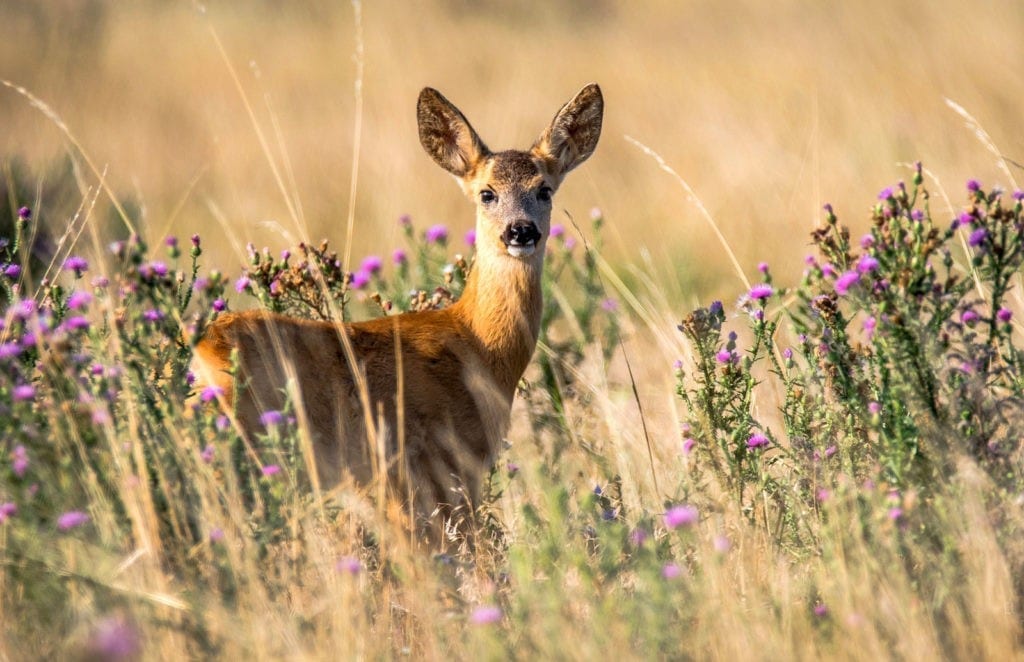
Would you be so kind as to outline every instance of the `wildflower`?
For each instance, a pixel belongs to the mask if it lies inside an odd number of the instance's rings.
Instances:
[[[208,464],[212,462],[215,456],[215,447],[211,444],[207,444],[201,452],[200,455],[201,458],[204,463]]]
[[[362,570],[362,564],[358,558],[350,556],[340,558],[335,565],[335,571],[346,573],[350,575],[358,575]]]
[[[1024,190],[1015,190],[1012,196],[1014,200],[1019,202],[1024,201]]]
[[[830,458],[835,455],[838,449],[836,445],[832,444],[825,449],[825,457]]]
[[[474,609],[470,616],[470,622],[476,625],[487,625],[499,622],[503,616],[502,610],[496,606],[491,605],[489,606],[480,606]]]
[[[23,384],[15,387],[12,391],[12,400],[15,402],[22,402],[34,399],[36,392],[34,387],[29,384]]]
[[[768,263],[764,262],[760,262],[757,267],[758,271],[763,274],[767,274],[769,270],[769,266]]]
[[[227,306],[226,302],[223,299],[219,298],[212,302],[212,307],[215,312],[223,312]]]
[[[828,500],[831,495],[830,491],[825,488],[820,488],[815,495],[816,500],[820,502],[824,502]]]
[[[681,567],[674,563],[666,563],[662,569],[662,575],[665,580],[672,580],[678,578],[682,573]]]
[[[251,282],[249,278],[243,275],[235,281],[234,286],[236,292],[241,293],[245,291],[249,288]]]
[[[982,227],[975,230],[971,233],[968,239],[968,244],[973,247],[976,247],[984,243],[988,235],[988,232],[986,228]]]
[[[363,269],[359,269],[352,274],[350,283],[352,288],[357,289],[362,289],[368,285],[371,279],[371,274]]]
[[[915,221],[922,221],[924,218],[924,212],[918,209],[914,209],[911,213],[911,219]]]
[[[224,531],[219,527],[215,527],[210,530],[208,536],[210,543],[217,543],[224,539]]]
[[[199,234],[193,234],[190,238],[191,245],[195,248],[200,248],[201,239]]]
[[[708,312],[712,315],[716,315],[722,314],[723,310],[723,303],[719,300],[715,300],[709,305]]]
[[[904,514],[902,508],[895,506],[889,509],[887,513],[887,517],[893,521],[897,521],[901,519]]]
[[[551,238],[557,238],[563,236],[565,232],[565,227],[561,224],[556,224],[550,227],[549,234]]]
[[[570,251],[576,246],[576,241],[574,237],[569,236],[565,238],[564,242],[564,246],[566,251]]]
[[[869,339],[873,337],[874,332],[876,328],[877,322],[876,318],[873,316],[868,316],[863,322],[863,328],[865,333]]]
[[[0,524],[3,524],[8,519],[17,513],[17,505],[12,502],[7,502],[0,505]]]
[[[271,477],[280,473],[281,469],[279,465],[274,464],[270,464],[262,467],[261,471],[263,476],[267,477]]]
[[[793,357],[793,353],[792,349],[787,347],[782,351],[782,355],[783,357],[786,361],[790,361]]]
[[[464,238],[466,244],[471,247],[475,247],[476,243],[476,233],[475,229],[471,229],[465,233]]]
[[[879,267],[879,261],[871,255],[864,254],[858,261],[856,267],[857,272],[862,274],[871,272],[877,270]]]
[[[156,309],[148,309],[143,312],[143,317],[146,321],[154,323],[164,319],[165,314],[162,310]]]
[[[59,516],[57,522],[57,527],[60,531],[65,532],[78,527],[89,521],[89,515],[81,511],[69,511]]]
[[[761,434],[755,434],[747,439],[746,445],[748,449],[755,449],[767,447],[770,443],[770,440],[765,436]]]
[[[649,533],[643,528],[637,528],[630,532],[630,541],[634,546],[639,547],[643,545],[649,537]]]
[[[283,414],[279,411],[275,410],[269,410],[262,413],[259,420],[264,427],[276,426],[281,424],[283,422],[284,418]]]
[[[890,187],[886,187],[880,191],[878,195],[878,199],[884,201],[888,200],[893,197],[893,189]]]
[[[74,271],[76,278],[81,276],[83,272],[87,271],[88,267],[88,263],[84,258],[77,256],[70,256],[64,261],[63,266],[64,270]]]
[[[392,260],[394,264],[399,265],[406,263],[407,259],[407,255],[405,251],[399,248],[394,250],[392,254]]]
[[[975,179],[969,179],[966,183],[966,187],[969,192],[975,193],[979,191],[981,187],[981,185],[979,181]]]
[[[76,331],[88,329],[90,325],[88,319],[82,316],[74,316],[66,319],[63,325],[68,331]]]
[[[773,294],[773,289],[771,285],[763,283],[752,287],[748,294],[750,298],[757,300],[767,299],[769,297]]]
[[[688,455],[692,452],[697,442],[692,438],[688,437],[683,440],[682,445],[683,452]]]
[[[91,283],[92,287],[97,288],[106,288],[109,284],[109,280],[106,276],[101,275],[94,277]]]
[[[506,471],[510,477],[516,475],[520,470],[520,466],[514,462],[510,461],[506,463]]]
[[[731,542],[728,537],[723,534],[717,534],[713,540],[713,547],[717,553],[724,554],[731,550]]]
[[[224,395],[224,389],[216,385],[209,385],[204,388],[200,395],[201,402],[210,402]]]
[[[269,288],[269,292],[272,297],[278,297],[282,292],[282,286],[279,280],[275,278],[270,284]]]
[[[360,265],[360,269],[370,274],[375,274],[380,271],[383,265],[383,261],[379,256],[371,255],[363,259]]]
[[[727,364],[733,362],[734,358],[734,354],[730,350],[726,349],[723,349],[716,353],[716,360],[720,363]]]
[[[411,227],[412,223],[411,215],[407,214],[403,214],[399,216],[398,223],[403,227]]]
[[[873,235],[869,234],[864,234],[859,241],[861,248],[866,249],[874,245],[875,241]]]
[[[818,618],[827,616],[828,612],[828,608],[825,604],[821,602],[817,602],[813,608],[813,612]]]
[[[601,308],[605,311],[611,313],[618,311],[618,303],[616,299],[612,298],[605,298],[601,304]]]
[[[839,276],[836,281],[834,287],[837,294],[844,297],[848,292],[849,288],[858,282],[860,274],[855,271],[848,271]]]
[[[22,206],[18,211],[18,217],[23,221],[27,221],[31,218],[32,212],[30,208],[26,206]]]
[[[683,367],[683,361],[680,359],[676,359],[673,363],[673,369],[677,371],[681,371]]]
[[[228,416],[221,414],[215,420],[215,425],[216,429],[221,431],[225,430],[229,428],[231,424],[230,418]]]
[[[11,468],[16,477],[21,478],[25,475],[30,464],[25,446],[18,444],[11,453],[12,457]]]
[[[594,221],[598,220],[603,218],[603,214],[602,210],[598,207],[593,207],[590,211],[590,218]]]
[[[671,508],[664,513],[664,522],[667,528],[671,529],[675,529],[681,526],[691,526],[697,523],[699,519],[699,514],[696,507],[689,505],[679,505]]]
[[[964,324],[969,325],[977,321],[979,318],[978,314],[972,310],[968,309],[961,313],[961,322]]]
[[[81,309],[86,307],[92,300],[92,295],[85,291],[75,291],[68,297],[66,304],[69,309]]]
[[[3,273],[4,275],[12,280],[16,280],[20,276],[21,272],[21,267],[16,264],[9,264],[4,268]]]
[[[444,243],[447,241],[448,231],[444,225],[436,224],[427,229],[425,233],[425,239],[427,243]]]
[[[1002,322],[1007,323],[1011,320],[1013,313],[1011,310],[1005,307],[1001,307],[997,313],[997,318]]]

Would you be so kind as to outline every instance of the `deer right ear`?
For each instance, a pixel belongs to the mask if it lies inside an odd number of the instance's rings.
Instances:
[[[481,160],[488,155],[489,151],[462,113],[438,91],[428,87],[423,89],[419,95],[417,107],[417,117],[420,141],[425,150],[437,164],[455,176],[462,178],[470,174]]]

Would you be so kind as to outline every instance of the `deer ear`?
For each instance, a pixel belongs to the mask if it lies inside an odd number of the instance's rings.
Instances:
[[[417,117],[420,141],[426,151],[438,165],[457,177],[463,178],[470,174],[489,151],[465,117],[457,108],[435,89],[425,87],[420,93],[417,106]]]
[[[603,116],[603,98],[599,85],[591,83],[584,88],[558,111],[551,124],[539,137],[532,148],[532,152],[549,163],[557,177],[561,177],[587,159],[596,148],[601,131]]]

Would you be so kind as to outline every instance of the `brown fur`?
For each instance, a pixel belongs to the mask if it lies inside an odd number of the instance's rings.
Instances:
[[[306,321],[258,311],[221,315],[196,348],[194,368],[202,383],[220,385],[247,435],[259,431],[261,412],[284,407],[289,384],[299,398],[299,412],[309,424],[320,482],[330,487],[347,475],[366,486],[383,477],[393,495],[411,504],[419,519],[448,514],[464,495],[474,506],[482,479],[493,462],[508,424],[515,388],[531,358],[538,337],[542,307],[541,274],[551,206],[539,192],[542,187],[555,191],[566,173],[592,153],[600,132],[602,103],[599,88],[591,84],[561,110],[530,152],[510,151],[491,154],[460,111],[429,87],[421,93],[417,110],[421,142],[434,161],[456,176],[465,191],[477,204],[477,258],[460,301],[445,310],[406,314],[352,324]],[[542,237],[532,255],[514,257],[501,239],[509,224],[534,223]],[[561,135],[586,135],[592,143],[582,146],[565,142]],[[236,351],[240,373],[237,383],[229,373],[232,353]],[[493,191],[497,198],[487,205],[478,200],[482,189]],[[580,120],[589,123],[587,128],[575,127]]]

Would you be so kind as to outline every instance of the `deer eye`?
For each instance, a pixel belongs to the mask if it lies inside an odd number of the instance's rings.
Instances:
[[[482,203],[487,204],[494,202],[497,198],[496,194],[490,190],[486,189],[479,192],[479,198]]]
[[[538,200],[542,202],[550,202],[552,198],[553,192],[550,187],[544,186],[539,189],[537,195]]]

